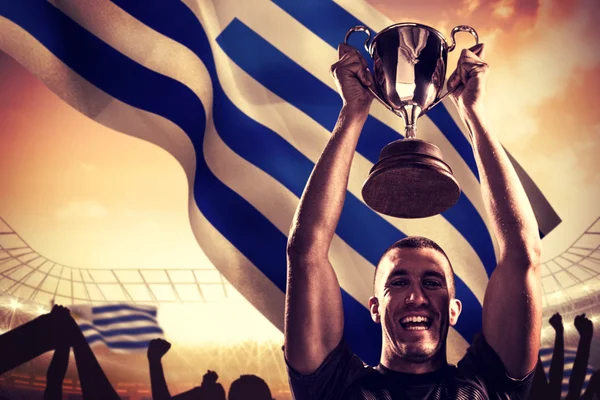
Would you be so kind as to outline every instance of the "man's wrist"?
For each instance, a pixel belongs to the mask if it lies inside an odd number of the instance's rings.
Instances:
[[[345,120],[349,122],[364,123],[368,117],[370,109],[370,105],[356,104],[344,104],[340,113],[340,115],[343,115]]]
[[[467,123],[474,123],[478,125],[483,125],[483,121],[485,120],[485,116],[484,107],[480,104],[464,107],[460,107],[460,113]]]

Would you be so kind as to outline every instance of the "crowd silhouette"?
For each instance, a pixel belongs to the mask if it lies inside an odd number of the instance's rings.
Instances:
[[[600,370],[596,370],[590,379],[585,393],[581,397],[581,393],[585,380],[593,335],[593,324],[591,320],[586,318],[585,314],[575,316],[574,325],[580,336],[575,358],[569,380],[568,391],[565,400],[592,400],[595,396],[600,400]],[[529,397],[530,400],[560,400],[562,393],[562,385],[564,369],[564,328],[561,315],[557,312],[548,320],[555,332],[555,339],[548,379],[542,364],[541,357],[538,358],[535,375]]]
[[[46,374],[46,385],[43,396],[45,400],[57,400],[63,398],[63,381],[68,367],[70,352],[72,348],[79,377],[83,399],[119,400],[119,395],[109,381],[81,331],[67,308],[55,304],[50,313],[42,315],[0,336],[0,375],[46,352],[55,350]],[[274,400],[269,387],[263,379],[254,375],[242,375],[232,383],[227,394],[219,380],[217,373],[209,370],[204,375],[200,385],[182,393],[172,396],[167,385],[162,364],[162,357],[171,349],[171,344],[163,339],[154,339],[149,342],[147,353],[149,366],[152,396],[153,400],[247,400]],[[572,370],[569,379],[568,392],[565,400],[585,400],[600,399],[600,369],[594,372],[582,397],[581,394],[585,380],[593,335],[593,322],[583,314],[575,317],[574,325],[580,337]],[[555,339],[548,380],[539,356],[529,400],[561,400],[564,367],[564,328],[561,315],[557,312],[548,320],[555,332]],[[7,396],[1,395],[0,400],[9,400]]]
[[[81,387],[82,398],[86,400],[104,400],[121,399],[109,381],[80,329],[67,308],[55,304],[49,313],[40,316],[0,336],[0,375],[49,351],[55,350],[46,374],[46,384],[43,400],[58,400],[63,398],[63,382],[68,366],[71,348],[73,353]],[[270,390],[265,381],[254,375],[242,375],[232,383],[227,396],[222,385],[217,382],[219,376],[213,371],[207,371],[200,386],[174,396],[170,394],[164,375],[161,360],[171,347],[170,343],[162,339],[150,340],[147,353],[149,364],[152,395],[153,400],[238,400],[242,399],[265,400],[273,400]],[[6,395],[0,395],[0,400],[10,400]]]

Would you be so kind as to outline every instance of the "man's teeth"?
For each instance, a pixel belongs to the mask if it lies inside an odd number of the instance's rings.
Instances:
[[[401,319],[400,322],[403,328],[407,330],[428,330],[431,324],[430,318],[423,316],[408,316]]]
[[[406,316],[408,317],[404,317],[401,321],[401,323],[424,323],[428,322],[428,318],[423,316]]]
[[[409,330],[425,330],[429,329],[425,326],[421,325],[417,325],[413,326],[408,326],[404,329]]]

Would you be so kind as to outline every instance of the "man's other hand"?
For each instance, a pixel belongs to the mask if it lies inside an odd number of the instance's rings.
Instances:
[[[334,79],[339,93],[342,98],[344,105],[355,111],[360,112],[368,111],[373,100],[373,97],[367,87],[374,87],[374,80],[371,72],[369,71],[367,62],[357,49],[347,44],[341,43],[338,48],[339,60],[331,66],[330,73]]]
[[[489,66],[483,59],[484,55],[484,44],[480,43],[468,49],[464,49],[461,54],[458,61],[456,70],[451,75],[448,81],[447,87],[451,94],[450,96],[461,111],[468,110],[475,110],[482,107],[482,99],[485,87],[485,83]]]

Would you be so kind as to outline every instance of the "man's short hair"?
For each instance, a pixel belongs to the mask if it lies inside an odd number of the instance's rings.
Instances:
[[[384,251],[376,267],[373,282],[375,288],[375,282],[377,275],[377,269],[382,260],[387,256],[389,252],[395,249],[432,249],[437,251],[443,255],[446,259],[450,268],[451,273],[446,278],[451,298],[454,298],[456,294],[454,271],[451,263],[447,255],[441,247],[437,243],[430,239],[418,236],[409,236],[394,243]]]

